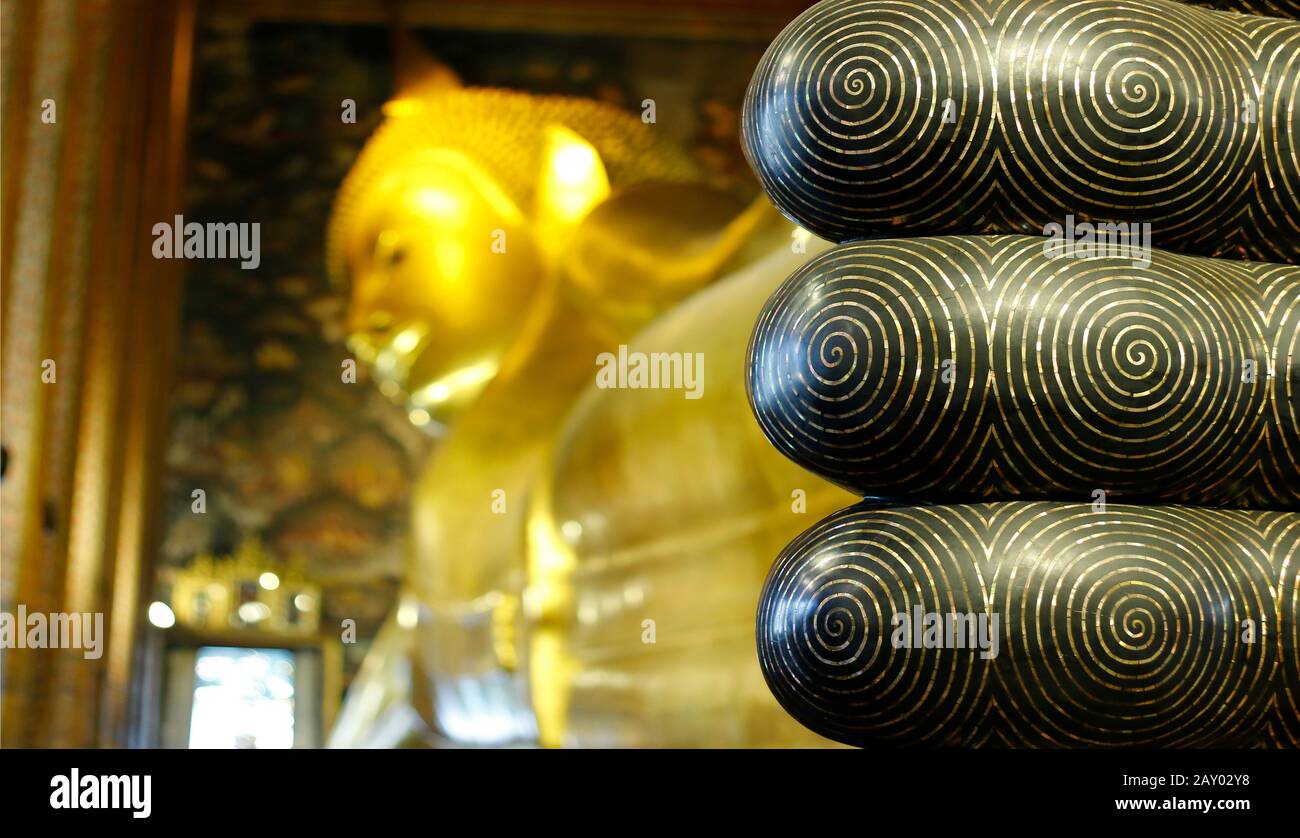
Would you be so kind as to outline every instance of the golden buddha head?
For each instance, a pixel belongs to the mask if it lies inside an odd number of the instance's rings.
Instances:
[[[445,423],[471,402],[494,377],[540,292],[552,281],[562,255],[582,220],[618,188],[643,181],[689,182],[699,179],[687,155],[655,137],[652,126],[614,107],[588,100],[537,96],[501,90],[443,86],[395,99],[385,107],[386,119],[362,151],[337,196],[327,238],[330,274],[347,290],[349,344],[361,359],[371,364],[382,389],[390,396],[406,396],[414,421]]]

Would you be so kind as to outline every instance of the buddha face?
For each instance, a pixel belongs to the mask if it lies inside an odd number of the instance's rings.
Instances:
[[[612,196],[615,181],[621,188],[644,181],[695,182],[699,174],[684,153],[647,130],[639,119],[602,103],[489,89],[455,89],[399,98],[384,108],[389,117],[366,146],[341,189],[329,230],[328,257],[331,274],[349,289],[347,326],[353,351],[369,366],[387,396],[406,399],[412,422],[436,428],[450,422],[476,398],[499,371],[533,309],[543,302],[543,287],[558,292],[558,277],[572,270],[564,259],[585,219]],[[601,265],[617,274],[621,266]],[[616,253],[626,249],[606,243]]]
[[[473,400],[496,373],[507,348],[513,342],[543,278],[544,264],[525,216],[488,173],[465,154],[444,149],[431,149],[411,155],[379,178],[360,197],[342,245],[350,292],[347,322],[352,350],[372,367],[383,391],[390,396],[406,395],[413,422],[444,424]]]

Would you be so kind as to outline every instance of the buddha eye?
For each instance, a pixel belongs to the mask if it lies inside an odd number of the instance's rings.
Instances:
[[[385,230],[380,233],[375,242],[374,249],[374,263],[384,268],[395,268],[400,266],[406,258],[407,248],[402,244],[396,230]]]

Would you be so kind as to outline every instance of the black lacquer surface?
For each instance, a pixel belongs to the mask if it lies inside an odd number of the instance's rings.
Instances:
[[[1196,747],[1300,744],[1300,672],[1297,668],[1297,552],[1300,548],[1300,514],[1167,506],[1136,506],[1011,502],[956,506],[850,507],[817,524],[781,553],[766,582],[758,614],[758,651],[767,683],[786,710],[810,729],[839,741],[862,746]],[[982,615],[985,633],[936,633],[944,648],[925,648],[925,635],[899,634],[895,614]]]
[[[950,237],[853,242],[822,254],[800,269],[769,299],[755,328],[748,357],[748,385],[754,413],[769,440],[795,462],[861,495],[926,498],[1005,499],[1024,497],[1091,500],[1099,490],[1108,496],[1275,509],[1300,509],[1300,267],[1192,257],[1152,250],[1149,265],[1135,264],[1132,254],[1081,259],[1058,257],[1040,237]]]
[[[794,21],[776,40],[753,76],[743,119],[747,154],[771,199],[789,218],[841,246],[809,262],[770,298],[755,329],[746,366],[751,404],[767,439],[797,463],[860,494],[900,499],[896,506],[864,502],[819,522],[782,552],[768,577],[758,614],[758,653],[767,684],[791,715],[824,736],[861,746],[1170,747],[1300,746],[1300,429],[1300,23],[1217,12],[1165,0],[825,0]],[[1291,0],[1224,0],[1233,9],[1290,12]]]
[[[1184,252],[1282,262],[1300,261],[1300,22],[1214,11],[1169,0],[825,0],[801,15],[778,36],[757,68],[744,106],[743,125],[747,155],[773,202],[791,219],[833,242],[874,236],[955,233],[1041,233],[1045,225],[1073,216],[1081,220],[1150,224],[1155,245]]]

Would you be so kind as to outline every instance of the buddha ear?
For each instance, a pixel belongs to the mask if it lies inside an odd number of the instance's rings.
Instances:
[[[535,215],[538,241],[548,257],[554,258],[566,248],[573,233],[589,212],[609,197],[610,185],[604,162],[594,146],[571,129],[558,125],[548,125],[545,130],[536,197]]]

